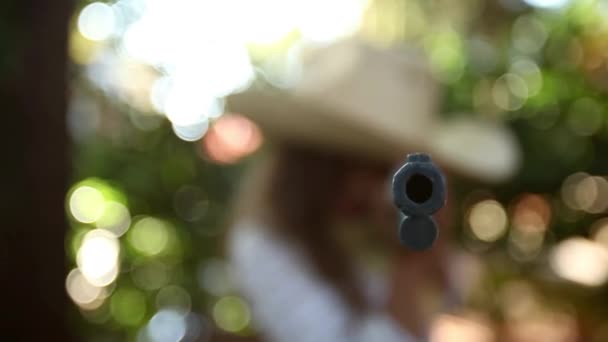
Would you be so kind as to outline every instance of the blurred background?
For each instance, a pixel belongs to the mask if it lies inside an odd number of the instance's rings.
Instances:
[[[433,74],[443,85],[442,113],[488,116],[503,121],[515,131],[523,151],[523,162],[516,176],[504,185],[489,186],[458,178],[450,179],[457,215],[455,244],[471,253],[460,271],[470,288],[466,304],[475,320],[446,319],[437,329],[442,341],[499,341],[492,326],[508,330],[514,341],[537,341],[540,335],[547,341],[608,341],[608,157],[608,0],[305,0],[120,0],[63,2],[39,1],[0,5],[0,103],[6,111],[5,161],[17,168],[2,170],[8,193],[2,200],[6,224],[1,261],[6,261],[3,296],[7,302],[1,315],[18,336],[96,341],[222,341],[257,340],[251,309],[235,288],[230,266],[222,259],[224,232],[230,221],[229,202],[241,172],[263,143],[261,132],[238,116],[224,115],[223,97],[256,84],[288,90],[299,78],[302,51],[354,35],[386,47],[409,43],[422,47],[430,59]]]

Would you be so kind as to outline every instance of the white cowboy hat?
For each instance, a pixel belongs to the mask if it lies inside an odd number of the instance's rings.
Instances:
[[[322,148],[333,148],[347,153],[391,161],[406,157],[405,153],[416,151],[430,153],[434,159],[449,169],[490,182],[503,181],[513,175],[519,165],[520,151],[516,139],[510,131],[499,123],[470,118],[454,120],[447,122],[439,117],[438,107],[440,103],[439,84],[430,73],[423,57],[419,52],[412,50],[402,51],[377,49],[357,40],[349,39],[318,50],[303,61],[301,78],[292,90],[284,91],[252,88],[226,97],[226,107],[228,111],[245,115],[260,126],[264,132],[272,138],[284,141],[317,145]]]

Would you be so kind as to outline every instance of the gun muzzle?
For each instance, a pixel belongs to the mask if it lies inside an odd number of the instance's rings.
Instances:
[[[393,198],[395,204],[402,214],[399,229],[399,236],[402,243],[413,250],[423,250],[429,248],[435,240],[438,234],[437,225],[431,216],[445,205],[446,197],[446,189],[445,178],[442,172],[432,161],[429,155],[421,153],[407,155],[406,163],[393,176]]]

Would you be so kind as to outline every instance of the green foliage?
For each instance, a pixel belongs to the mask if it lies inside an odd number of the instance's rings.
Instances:
[[[391,17],[393,25],[409,15],[393,10],[415,8],[419,16],[415,30],[410,22],[392,27],[378,19],[368,31],[379,40],[400,44],[404,40],[417,42],[428,54],[435,74],[444,84],[443,114],[448,118],[462,114],[505,121],[516,133],[523,151],[523,164],[517,175],[506,185],[490,186],[459,178],[452,181],[457,203],[456,213],[460,219],[466,215],[472,190],[496,199],[510,210],[512,202],[525,193],[541,194],[551,204],[552,212],[549,231],[544,238],[544,252],[561,240],[578,235],[589,236],[591,224],[604,214],[568,209],[561,199],[562,183],[567,176],[582,171],[595,175],[608,175],[608,158],[603,157],[608,148],[607,77],[605,52],[608,35],[608,19],[598,10],[596,1],[580,1],[561,12],[537,10],[527,7],[511,10],[500,6],[498,1],[464,1],[460,13],[440,10],[450,2],[417,0],[375,1],[375,15]],[[217,296],[202,289],[197,279],[200,265],[220,254],[229,203],[242,166],[221,166],[208,161],[200,152],[201,144],[179,141],[166,122],[126,105],[120,100],[92,88],[83,71],[77,69],[74,85],[78,96],[103,109],[94,133],[77,139],[74,145],[74,188],[86,183],[100,191],[106,201],[115,201],[127,206],[132,219],[129,231],[118,239],[121,247],[120,272],[109,298],[100,307],[83,313],[82,325],[91,329],[85,335],[96,335],[101,325],[112,337],[133,339],[158,308],[156,303],[159,293],[168,286],[179,286],[190,296],[195,311],[213,314],[210,308]],[[491,270],[484,288],[472,302],[490,312],[499,311],[492,296],[505,284],[514,279],[524,278],[532,282],[557,303],[577,306],[585,317],[606,317],[605,287],[589,293],[578,287],[553,283],[544,279],[546,266],[539,257],[518,261],[509,254],[509,241],[504,239],[481,249]],[[239,298],[227,296],[215,306],[218,323],[236,331],[244,328],[247,307]],[[81,223],[74,220],[68,239],[68,256],[75,261],[80,243],[87,231],[94,229],[96,223]],[[153,129],[142,129],[137,120],[151,120]],[[458,228],[460,241],[468,239],[464,223]],[[0,19],[0,46],[5,47],[2,27],[4,22]],[[0,53],[0,69],[9,62]]]

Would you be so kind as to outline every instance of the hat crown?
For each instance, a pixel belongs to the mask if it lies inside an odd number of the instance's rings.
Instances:
[[[295,95],[308,101],[315,101],[333,109],[344,116],[343,120],[358,121],[362,125],[372,125],[381,123],[386,129],[386,138],[402,141],[406,139],[411,143],[412,147],[419,146],[428,135],[424,134],[429,131],[435,123],[439,96],[438,85],[428,69],[421,52],[412,48],[405,50],[381,50],[356,40],[348,40],[316,51],[311,55],[304,57],[302,69],[302,77],[293,90]]]

